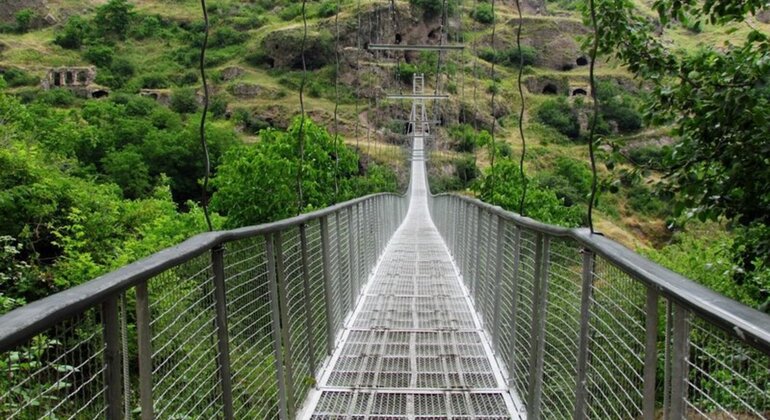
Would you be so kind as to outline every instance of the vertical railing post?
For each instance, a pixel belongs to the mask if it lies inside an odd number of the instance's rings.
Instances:
[[[212,249],[211,253],[213,274],[214,292],[216,317],[215,320],[217,330],[218,350],[218,372],[222,393],[223,413],[225,420],[230,420],[234,418],[229,344],[229,336],[227,322],[227,310],[225,276],[224,267],[224,248],[221,244]]]
[[[136,305],[138,354],[139,372],[139,385],[141,420],[150,420],[154,418],[154,414],[152,392],[152,352],[151,339],[149,298],[147,281],[139,283],[136,287]]]
[[[587,419],[586,409],[587,389],[587,373],[589,352],[591,305],[593,289],[595,254],[591,251],[587,249],[582,249],[582,280],[581,297],[579,337],[578,344],[574,414],[573,419]]]
[[[549,238],[541,234],[537,234],[536,240],[532,318],[531,333],[531,345],[529,365],[529,381],[527,403],[528,419],[537,420],[541,418],[541,411],[544,359],[544,353],[546,314],[548,272]]]
[[[357,283],[357,277],[354,273],[353,233],[353,224],[352,209],[348,206],[346,213],[347,213],[348,229],[348,277],[350,290],[351,305],[351,309],[355,308],[360,289]]]
[[[306,328],[306,335],[305,339],[309,355],[310,371],[314,377],[317,366],[315,358],[314,331],[314,326],[312,314],[312,306],[310,284],[309,264],[308,257],[307,228],[307,224],[303,223],[299,225],[300,235],[300,246],[302,270],[303,292],[303,298]]]
[[[474,270],[475,272],[470,282],[470,291],[471,297],[477,306],[480,304],[476,300],[476,291],[477,285],[481,271],[480,257],[482,241],[482,234],[481,230],[483,213],[483,209],[480,207],[477,208],[476,233],[476,244],[474,254]]]
[[[106,389],[105,395],[107,406],[105,416],[108,420],[116,420],[121,418],[122,414],[123,395],[122,384],[121,349],[121,327],[119,319],[118,301],[119,295],[115,294],[108,297],[102,304],[102,316],[103,336],[105,344],[104,355],[104,378]]]
[[[276,277],[276,282],[278,290],[278,305],[280,316],[281,333],[283,348],[283,360],[287,407],[287,414],[289,418],[294,418],[294,406],[295,408],[294,393],[293,356],[293,348],[291,338],[291,320],[288,311],[288,297],[285,272],[282,233],[279,231],[274,234],[275,265]]]
[[[274,238],[272,234],[265,235],[266,245],[266,252],[268,261],[268,282],[270,298],[270,303],[272,319],[272,333],[274,348],[275,365],[279,399],[279,418],[282,420],[288,420],[289,418],[287,411],[287,394],[286,381],[284,376],[282,351],[283,349],[281,331],[281,321],[280,314],[276,264],[274,248]]]
[[[687,386],[689,342],[689,330],[686,309],[680,305],[672,302],[673,308],[673,319],[671,335],[672,339],[671,344],[671,364],[670,368],[671,386],[671,393],[669,401],[668,419],[680,419],[684,418],[685,410],[685,402],[687,390]]]
[[[331,355],[334,348],[335,334],[333,324],[333,316],[332,307],[333,301],[331,283],[329,247],[328,216],[324,216],[320,219],[321,231],[322,259],[323,263],[323,274],[325,301],[325,309],[327,329],[327,355]]]
[[[494,276],[494,306],[492,319],[493,323],[493,332],[492,336],[493,342],[494,351],[499,354],[500,344],[500,318],[501,295],[502,271],[504,243],[505,224],[501,216],[497,216],[497,223],[496,246]]]
[[[511,322],[511,337],[510,362],[508,367],[509,373],[509,387],[516,388],[515,379],[517,374],[516,369],[517,345],[518,309],[518,291],[519,285],[520,263],[521,235],[521,228],[517,226],[515,229],[514,244],[514,262],[512,271],[513,273],[512,283]]]
[[[366,264],[363,253],[362,245],[364,234],[363,236],[362,219],[362,203],[358,203],[356,206],[356,218],[357,222],[356,225],[357,245],[356,243],[357,250],[357,254],[358,273],[359,283],[362,284],[367,281],[365,268]]]
[[[646,336],[643,381],[643,409],[642,411],[644,420],[655,420],[656,390],[657,351],[658,327],[658,292],[652,287],[647,287],[646,312]]]
[[[337,268],[336,284],[335,288],[339,294],[340,299],[339,306],[339,314],[340,318],[338,322],[342,323],[346,312],[344,309],[345,302],[343,298],[343,295],[345,288],[344,282],[345,278],[343,271],[343,260],[344,256],[342,250],[342,241],[341,222],[340,211],[334,212],[335,224],[336,252],[337,258]],[[348,290],[349,294],[352,291]]]

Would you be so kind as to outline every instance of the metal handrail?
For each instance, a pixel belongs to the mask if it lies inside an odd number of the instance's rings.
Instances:
[[[527,418],[658,418],[662,412],[666,418],[715,418],[743,416],[762,419],[770,418],[770,316],[719,294],[655,263],[612,240],[584,229],[570,229],[545,224],[458,193],[433,194],[428,201],[433,218],[457,265],[508,380],[511,391],[526,401]]]
[[[451,196],[472,204],[521,227],[536,232],[555,237],[572,239],[621,268],[628,275],[672,299],[676,300],[678,304],[718,325],[727,332],[770,355],[770,315],[759,311],[727,297],[666,268],[614,241],[600,234],[591,234],[587,228],[566,228],[543,223],[471,197],[452,193],[441,193],[432,197]]]
[[[104,417],[116,419],[128,416],[138,406],[143,420],[173,415],[236,418],[292,418],[310,388],[309,381],[332,353],[346,316],[354,307],[385,246],[407,212],[409,189],[406,194],[376,193],[281,221],[232,230],[204,233],[90,281],[16,309],[0,317],[0,415],[6,418],[73,417]],[[132,360],[138,361],[138,371],[132,370]]]
[[[0,352],[6,351],[18,344],[51,327],[62,319],[75,315],[90,307],[103,301],[106,297],[126,290],[162,272],[167,269],[188,261],[224,243],[271,233],[302,225],[348,208],[378,196],[394,196],[402,199],[404,195],[389,193],[373,194],[279,221],[230,230],[201,233],[179,244],[162,250],[147,257],[87,282],[20,307],[0,317]]]

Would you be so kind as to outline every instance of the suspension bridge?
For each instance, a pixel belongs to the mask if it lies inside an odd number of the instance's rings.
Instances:
[[[572,230],[546,225],[458,194],[431,195],[426,181],[424,140],[432,130],[425,103],[437,96],[424,94],[424,77],[415,74],[410,122],[412,141],[410,186],[406,195],[376,194],[275,223],[227,231],[206,233],[82,285],[25,306],[0,317],[0,409],[6,418],[169,418],[434,419],[585,418],[620,419],[691,418],[770,418],[770,318],[663,268],[608,239],[584,229]]]
[[[425,103],[449,98],[438,89],[427,94],[424,75],[414,75],[412,93],[392,93],[387,99],[412,101],[409,122],[411,178],[406,194],[375,194],[274,223],[203,234],[79,286],[22,307],[0,317],[0,416],[11,419],[57,418],[394,419],[683,419],[770,419],[770,317],[720,295],[666,269],[588,229],[566,229],[544,224],[459,194],[431,195],[426,175],[426,150],[435,135]],[[372,51],[461,51],[462,45],[442,44],[438,45],[369,44]]]

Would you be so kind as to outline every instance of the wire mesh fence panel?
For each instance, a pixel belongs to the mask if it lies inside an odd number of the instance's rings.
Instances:
[[[514,334],[514,343],[515,349],[513,367],[513,387],[519,395],[527,395],[530,367],[530,355],[532,344],[532,336],[531,331],[535,274],[535,264],[536,236],[532,231],[522,230],[520,234],[520,263],[518,268],[516,289],[517,303],[515,316],[517,325]]]
[[[576,372],[580,324],[582,277],[582,259],[580,246],[571,241],[552,239],[549,248],[548,282],[546,302],[545,347],[543,352],[544,376],[542,411],[543,418],[566,418],[573,416],[574,408]]]
[[[57,325],[17,346],[11,351],[0,353],[0,417],[8,419],[26,419],[49,418],[65,419],[84,418],[104,418],[106,407],[105,399],[104,362],[105,350],[100,309],[92,308],[75,317],[58,323]]]
[[[328,344],[326,330],[327,326],[326,309],[327,304],[324,293],[323,262],[320,224],[317,220],[308,224],[306,228],[308,255],[309,298],[311,317],[311,323],[314,358],[316,362],[313,373],[317,372],[327,352]]]
[[[152,376],[152,394],[155,416],[162,417],[174,415],[195,416],[212,416],[221,411],[221,392],[217,370],[217,340],[215,326],[215,306],[210,254],[204,254],[164,272],[148,282],[151,320]]]
[[[339,232],[338,227],[338,220],[333,214],[328,217],[329,266],[328,271],[330,277],[328,282],[331,286],[331,302],[326,302],[331,308],[331,324],[335,332],[341,325],[343,316],[342,309],[342,291],[339,286],[340,272],[340,250],[338,244]]]
[[[236,418],[265,418],[278,416],[278,388],[275,370],[275,360],[269,285],[265,241],[264,237],[259,237],[226,243],[224,256],[225,268],[225,282],[227,293],[228,325],[234,411]]]
[[[646,288],[642,285],[602,258],[597,258],[593,272],[593,282],[588,350],[588,411],[590,417],[603,418],[637,418],[642,416],[643,390],[643,376],[645,344],[645,310]]]
[[[289,341],[283,343],[285,351],[286,363],[292,365],[292,373],[295,409],[299,407],[313,383],[313,372],[311,360],[312,341],[308,341],[308,313],[307,309],[300,232],[299,227],[293,227],[282,232],[283,278],[288,319],[282,319],[282,325],[289,328]]]
[[[339,223],[337,227],[338,234],[337,241],[337,245],[339,257],[338,266],[339,264],[339,271],[337,279],[337,286],[340,291],[340,300],[341,316],[340,323],[342,323],[347,313],[352,310],[351,297],[353,291],[351,285],[349,268],[350,270],[350,249],[348,240],[349,236],[349,222],[346,211],[339,211],[337,214]]]
[[[516,313],[518,279],[517,281],[518,255],[518,229],[512,224],[505,224],[503,236],[503,246],[500,279],[501,279],[499,291],[500,297],[500,308],[497,329],[499,336],[495,350],[498,355],[510,369],[512,365],[514,349],[514,329],[522,326],[517,324]]]
[[[496,278],[497,249],[498,245],[497,240],[497,230],[500,219],[496,216],[489,214],[489,227],[486,239],[485,253],[487,257],[485,269],[482,276],[482,281],[484,286],[480,295],[481,301],[481,305],[477,310],[483,314],[484,328],[490,329],[493,325],[495,300],[497,291]]]
[[[767,355],[738,341],[721,330],[696,316],[691,316],[689,326],[689,356],[687,360],[686,396],[685,400],[686,408],[685,417],[689,419],[770,419],[770,362]]]

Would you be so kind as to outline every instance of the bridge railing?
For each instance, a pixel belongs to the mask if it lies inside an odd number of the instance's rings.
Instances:
[[[497,357],[506,368],[509,385],[522,399],[530,419],[582,418],[603,419],[707,418],[724,419],[770,418],[770,317],[707,289],[652,262],[610,240],[582,229],[571,230],[545,225],[468,197],[445,193],[429,200],[433,218],[456,262],[492,342]]]
[[[359,293],[388,241],[404,217],[408,205],[406,196],[378,194],[342,203],[323,210],[274,223],[228,231],[206,233],[89,282],[25,306],[0,317],[0,417],[10,419],[55,418],[153,418],[290,418],[301,404],[326,356],[330,355],[345,318],[359,299]]]

